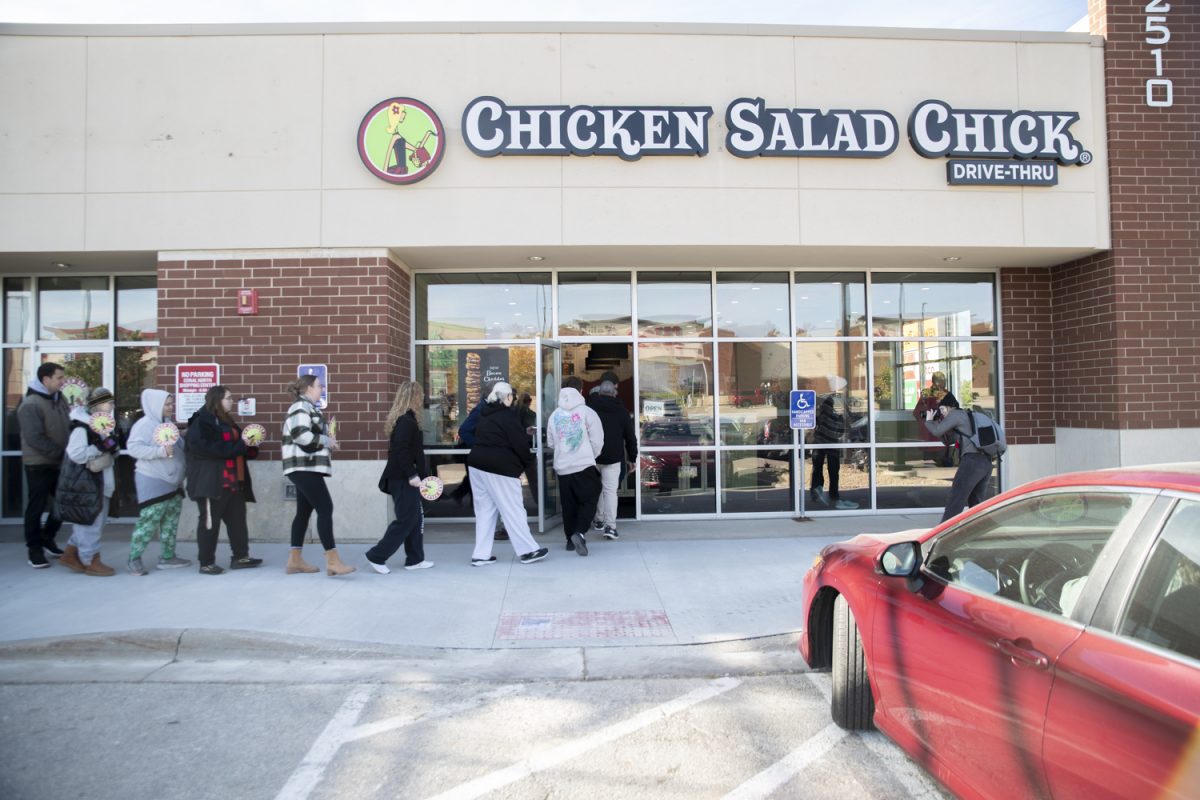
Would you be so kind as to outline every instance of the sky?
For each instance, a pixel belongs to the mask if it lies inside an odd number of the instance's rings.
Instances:
[[[682,22],[1065,31],[1087,15],[1087,0],[603,0],[445,0],[424,4],[386,0],[133,0],[0,0],[0,23],[153,24],[247,22],[489,21],[609,22]]]

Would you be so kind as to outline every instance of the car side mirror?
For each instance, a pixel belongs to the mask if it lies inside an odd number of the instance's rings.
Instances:
[[[910,591],[916,592],[925,584],[920,574],[921,558],[920,542],[914,541],[909,541],[894,544],[885,549],[878,559],[877,569],[880,574],[890,577],[905,578]]]

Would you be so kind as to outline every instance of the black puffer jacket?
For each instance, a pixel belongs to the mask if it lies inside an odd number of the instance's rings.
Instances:
[[[223,473],[226,469],[237,470],[240,459],[243,478],[240,488],[246,502],[255,502],[249,468],[244,460],[257,454],[257,448],[248,448],[242,439],[240,426],[223,423],[207,409],[201,408],[189,419],[188,428],[185,438],[187,454],[187,485],[188,495],[191,499],[212,498],[220,497],[223,492]]]
[[[604,435],[604,443],[601,452],[596,458],[597,464],[610,464],[635,461],[638,452],[636,434],[632,418],[618,398],[602,394],[593,394],[588,397],[586,404],[596,412],[601,421]]]
[[[501,403],[490,403],[483,406],[475,433],[475,443],[468,457],[468,466],[487,472],[515,478],[520,476],[536,460],[530,449],[529,438],[522,425],[516,408],[505,406]]]

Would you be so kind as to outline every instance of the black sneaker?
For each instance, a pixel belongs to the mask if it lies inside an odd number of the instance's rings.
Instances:
[[[603,532],[604,538],[611,540],[619,540],[619,534],[617,530],[613,527],[609,526],[605,526]]]
[[[56,558],[63,556],[63,550],[57,546],[57,545],[53,540],[44,541],[43,548],[44,552],[51,557]]]
[[[592,524],[592,528],[596,533],[602,532],[605,526],[602,521],[598,520],[593,520]]]
[[[576,548],[574,542],[569,539],[566,543],[566,550],[569,552],[573,552]]]
[[[542,548],[535,551],[522,555],[519,559],[522,564],[530,564],[543,559],[547,557],[549,551],[548,548]]]
[[[263,559],[254,558],[248,557],[231,558],[230,567],[231,570],[254,568],[258,567],[263,563]]]
[[[480,567],[489,565],[495,563],[498,557],[492,556],[486,559],[471,558],[471,565],[474,567]]]
[[[34,548],[29,550],[28,559],[27,563],[34,569],[44,569],[49,567],[50,565],[41,548]]]
[[[205,575],[219,575],[224,573],[224,569],[214,563],[215,564],[203,565],[199,567],[199,573]]]
[[[584,557],[588,555],[588,550],[585,536],[579,532],[571,535],[571,542],[574,546],[574,550],[579,556]]]

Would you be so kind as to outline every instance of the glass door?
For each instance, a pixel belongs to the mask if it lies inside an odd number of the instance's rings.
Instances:
[[[553,468],[552,454],[546,448],[546,424],[549,416],[557,406],[558,394],[562,379],[562,357],[559,342],[552,340],[539,338],[535,340],[536,351],[537,421],[537,433],[534,439],[540,487],[534,492],[538,498],[538,532],[543,533],[561,522],[561,509],[558,483]]]

